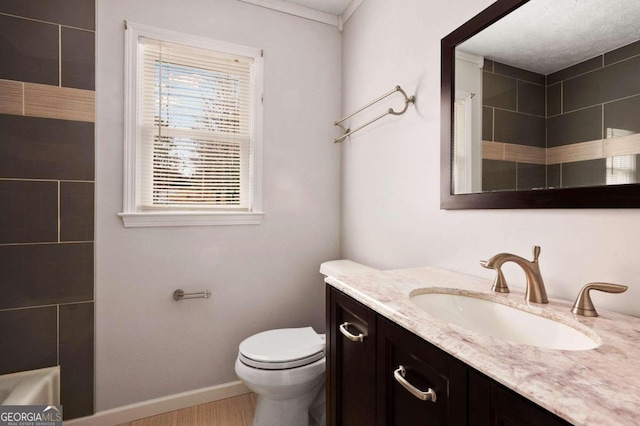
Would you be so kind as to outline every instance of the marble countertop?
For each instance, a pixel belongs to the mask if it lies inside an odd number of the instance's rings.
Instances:
[[[513,291],[507,294],[495,294],[490,291],[492,282],[459,273],[431,267],[374,272],[325,278],[326,282],[491,378],[575,425],[637,425],[639,421],[640,397],[640,319],[599,309],[600,317],[590,318],[574,315],[570,311],[573,302],[550,298],[547,305],[527,304],[523,292]],[[591,335],[596,334],[601,343],[596,349],[583,351],[572,351],[548,349],[513,343],[488,336],[478,334],[433,318],[411,302],[409,296],[415,290],[429,287],[454,288],[483,293],[508,305],[515,306],[585,330]]]

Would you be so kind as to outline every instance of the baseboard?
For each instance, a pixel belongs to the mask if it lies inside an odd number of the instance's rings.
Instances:
[[[195,390],[171,395],[146,401],[98,412],[91,416],[65,421],[63,425],[76,426],[111,426],[184,408],[241,395],[251,392],[240,380],[219,385]]]

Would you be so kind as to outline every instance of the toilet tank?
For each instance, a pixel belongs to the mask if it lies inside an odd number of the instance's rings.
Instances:
[[[378,270],[362,264],[345,259],[328,261],[321,264],[319,272],[323,275],[328,277],[330,276],[334,277],[358,274],[369,272],[377,272]]]

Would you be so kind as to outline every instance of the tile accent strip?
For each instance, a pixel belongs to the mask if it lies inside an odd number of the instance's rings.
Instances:
[[[95,122],[95,92],[91,90],[78,89],[48,85],[7,80],[0,80],[0,113],[7,114],[80,121],[89,122]]]
[[[0,80],[0,113],[18,115],[23,115],[23,90],[24,83],[10,80]]]
[[[95,122],[95,92],[88,90],[59,87],[48,85],[29,83],[25,83],[24,100],[24,115],[38,117],[91,122]]]
[[[608,157],[637,154],[640,154],[640,134],[633,134],[631,135],[607,139],[604,139],[604,152],[603,157]]]
[[[505,160],[504,145],[506,144],[501,142],[497,142],[482,140],[482,158],[486,160]]]
[[[487,141],[482,140],[482,158],[486,160],[498,160],[525,163],[549,165],[590,160],[619,156],[640,154],[640,133],[620,137],[596,140],[548,148],[539,148],[516,144]]]
[[[483,159],[509,161],[524,163],[537,164],[546,165],[546,154],[547,150],[544,148],[527,146],[523,145],[499,142],[485,141],[483,139],[482,144]]]
[[[603,148],[603,140],[597,140],[578,143],[549,148],[547,154],[548,164],[553,164],[573,162],[597,159],[602,158],[604,153]]]
[[[505,159],[509,159],[509,161],[515,161],[521,163],[541,164],[545,166],[547,153],[545,148],[527,146],[507,143],[505,146]]]

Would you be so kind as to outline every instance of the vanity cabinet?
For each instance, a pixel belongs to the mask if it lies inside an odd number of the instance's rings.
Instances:
[[[570,424],[545,410],[528,400],[508,389],[500,385],[473,369],[469,368],[468,375],[468,383],[469,391],[468,398],[469,426],[508,426],[512,425],[525,426],[565,426]]]
[[[401,327],[336,289],[327,284],[327,424],[334,426],[381,426],[385,425],[408,426],[417,425],[440,426],[557,426],[569,424],[528,400],[497,383],[421,338]],[[425,395],[431,389],[436,395],[434,403],[429,394]]]
[[[327,286],[327,318],[331,331],[327,333],[328,350],[327,363],[327,390],[331,398],[327,399],[327,414],[328,424],[348,426],[375,425],[376,371],[376,316],[375,312],[342,293]]]

